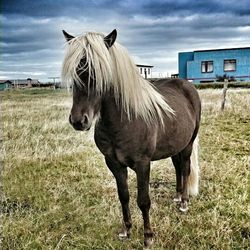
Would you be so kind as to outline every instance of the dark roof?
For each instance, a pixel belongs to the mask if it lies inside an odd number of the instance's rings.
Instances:
[[[136,64],[137,67],[144,67],[153,68],[155,66],[149,65]]]
[[[11,84],[13,83],[9,80],[0,80],[0,84],[4,84],[7,83]]]
[[[218,51],[233,50],[239,50],[246,49],[250,49],[250,47],[243,47],[239,48],[229,48],[219,49],[215,49],[201,50],[196,50],[193,52],[203,52]]]

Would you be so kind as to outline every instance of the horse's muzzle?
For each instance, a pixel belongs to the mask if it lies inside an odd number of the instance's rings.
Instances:
[[[87,116],[85,115],[83,120],[77,121],[75,121],[73,120],[71,114],[69,117],[69,122],[75,130],[81,131],[85,131],[90,130],[91,124],[90,124]]]

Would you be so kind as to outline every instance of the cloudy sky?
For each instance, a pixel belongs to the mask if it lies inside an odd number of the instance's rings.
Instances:
[[[199,0],[36,0],[3,0],[1,18],[1,58],[0,79],[18,79],[31,77],[45,82],[49,80],[48,77],[60,76],[60,71],[65,49],[65,43],[61,30],[64,29],[75,36],[88,31],[98,31],[107,34],[115,28],[118,30],[118,41],[125,46],[138,64],[149,64],[154,66],[154,76],[167,76],[178,71],[178,52],[202,49],[244,47],[250,47],[250,0],[211,0],[207,1]]]

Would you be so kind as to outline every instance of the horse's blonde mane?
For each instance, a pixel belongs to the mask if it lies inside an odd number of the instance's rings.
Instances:
[[[117,42],[114,43],[112,47],[108,49],[105,44],[103,34],[91,32],[81,36],[76,37],[69,41],[69,45],[65,57],[62,70],[62,77],[63,83],[73,83],[81,86],[85,86],[89,83],[83,83],[78,75],[79,71],[88,71],[90,77],[94,78],[96,82],[96,91],[101,94],[110,89],[114,90],[114,96],[117,103],[123,107],[129,119],[133,117],[141,117],[147,124],[151,124],[158,120],[158,118],[163,126],[163,117],[166,115],[170,117],[175,113],[167,103],[164,97],[156,90],[154,86],[140,75],[136,66],[128,54],[127,50]],[[80,65],[82,57],[86,59],[86,63],[84,65]]]

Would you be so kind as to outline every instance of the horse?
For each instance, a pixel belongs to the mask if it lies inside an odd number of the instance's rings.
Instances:
[[[137,182],[137,203],[142,213],[144,224],[144,244],[146,249],[152,245],[154,234],[151,227],[149,213],[151,202],[149,194],[150,166],[151,161],[171,157],[176,173],[176,194],[174,201],[178,202],[180,210],[185,213],[188,209],[189,195],[197,195],[199,183],[198,142],[198,134],[201,112],[201,105],[198,93],[193,85],[187,81],[179,79],[161,80],[151,83],[142,77],[128,53],[127,49],[116,41],[118,31],[114,30],[106,36],[102,33],[91,32],[75,37],[62,30],[67,42],[67,48],[62,68],[62,75],[63,83],[72,87],[73,103],[69,117],[69,122],[75,130],[88,131],[96,118],[94,137],[95,142],[100,151],[104,155],[106,164],[116,179],[118,194],[122,209],[123,223],[122,230],[119,234],[119,239],[125,239],[129,237],[132,224],[129,206],[129,195],[127,179],[128,175],[127,169],[128,167],[135,171]]]

